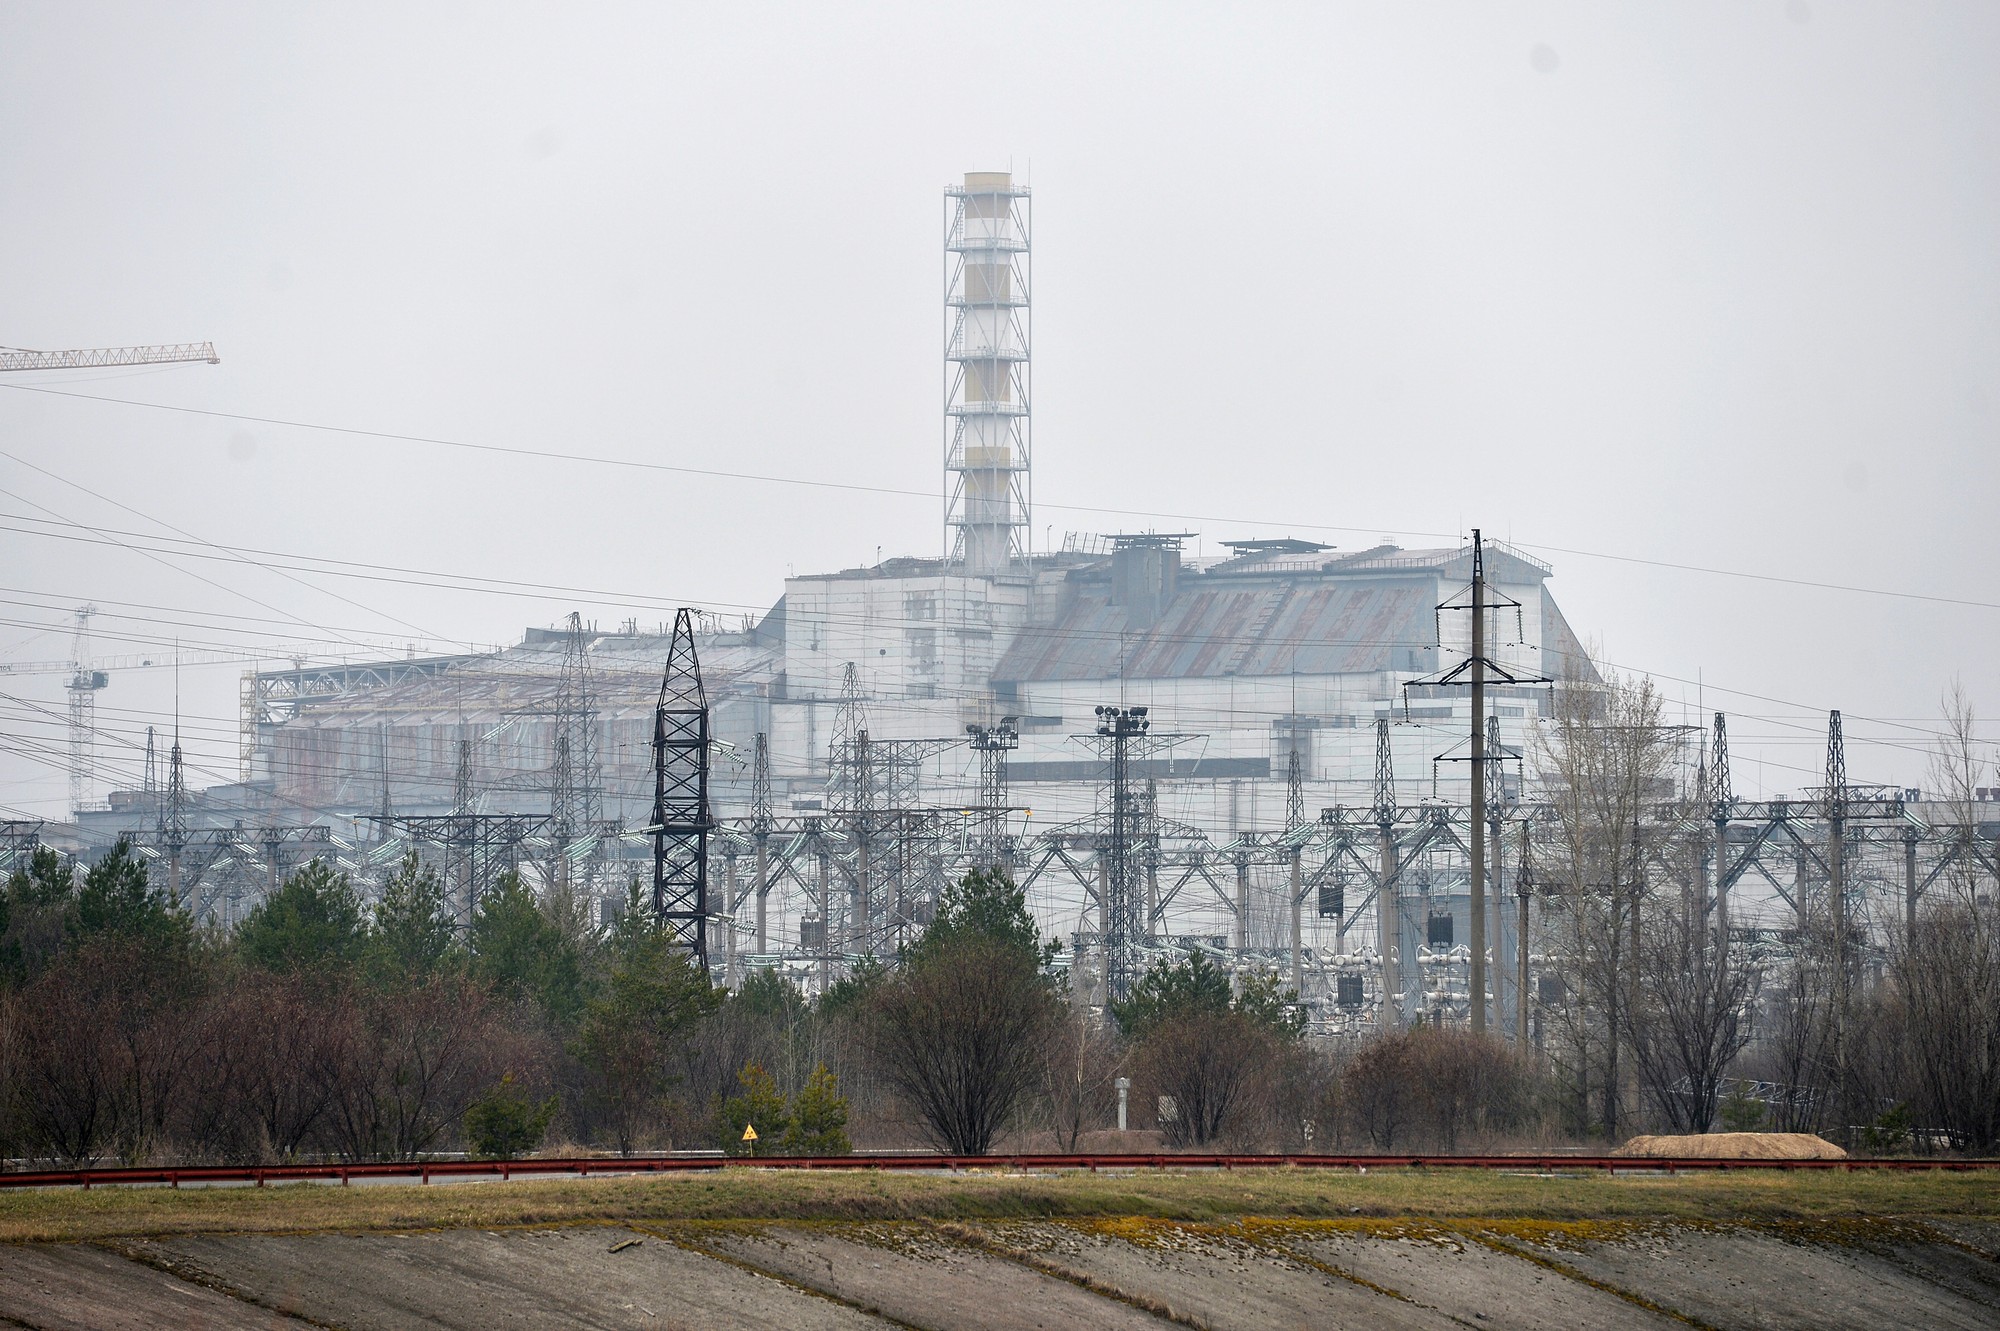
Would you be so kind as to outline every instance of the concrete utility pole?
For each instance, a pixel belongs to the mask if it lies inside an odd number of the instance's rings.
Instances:
[[[1491,912],[1493,955],[1494,1022],[1497,1027],[1505,1024],[1505,986],[1512,979],[1504,965],[1500,955],[1505,933],[1504,905],[1507,877],[1504,862],[1503,817],[1506,788],[1504,778],[1496,774],[1490,790],[1488,803],[1481,812],[1485,834],[1489,840],[1492,883]],[[1497,765],[1508,755],[1500,739],[1498,716],[1488,716],[1486,730],[1488,759]],[[1517,992],[1514,996],[1518,1008],[1522,996]]]
[[[1524,1050],[1529,1043],[1530,976],[1530,953],[1529,946],[1531,879],[1530,858],[1530,837],[1531,819],[1523,818],[1520,825],[1520,864],[1516,876],[1518,915],[1516,934],[1516,1042]]]
[[[1849,1140],[1846,1125],[1852,1121],[1849,1087],[1849,1039],[1850,991],[1846,854],[1847,781],[1841,713],[1837,710],[1829,712],[1825,789],[1825,814],[1828,827],[1828,895],[1834,957],[1834,1029],[1835,1083],[1841,1138],[1844,1144]]]
[[[1729,917],[1730,863],[1728,830],[1734,807],[1734,801],[1730,769],[1725,714],[1719,711],[1714,713],[1711,770],[1712,816],[1714,827],[1714,887],[1712,903],[1716,944],[1726,965],[1729,943]]]
[[[1469,604],[1459,604],[1456,596],[1436,607],[1441,612],[1471,612],[1470,642],[1466,660],[1432,680],[1406,682],[1404,689],[1420,686],[1428,689],[1469,685],[1471,701],[1469,760],[1472,769],[1466,845],[1469,864],[1469,1016],[1472,1032],[1483,1035],[1488,1025],[1488,918],[1486,821],[1489,817],[1487,765],[1493,754],[1506,755],[1487,735],[1486,691],[1489,680],[1508,686],[1551,684],[1551,680],[1538,674],[1528,674],[1489,657],[1488,611],[1511,608],[1519,621],[1521,603],[1488,587],[1481,531],[1472,531]]]
[[[1486,1028],[1486,940],[1485,841],[1482,825],[1486,808],[1486,736],[1484,586],[1483,554],[1480,529],[1473,529],[1470,688],[1471,696],[1471,834],[1468,839],[1470,890],[1470,1018],[1473,1034],[1483,1034]]]

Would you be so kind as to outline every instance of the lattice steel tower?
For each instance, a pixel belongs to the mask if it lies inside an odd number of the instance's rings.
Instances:
[[[945,533],[948,559],[962,572],[975,575],[1005,574],[1014,559],[1028,555],[1031,493],[1031,204],[1029,188],[1014,184],[1009,172],[969,172],[962,185],[945,188]]]
[[[695,645],[693,611],[678,609],[656,711],[653,743],[655,788],[651,834],[654,839],[654,905],[658,919],[676,944],[686,948],[699,968],[707,968],[708,896],[708,844],[713,828],[709,799],[710,718]]]

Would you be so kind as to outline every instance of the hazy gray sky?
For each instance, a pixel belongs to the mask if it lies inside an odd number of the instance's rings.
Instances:
[[[0,660],[65,658],[67,607],[83,600],[166,623],[102,620],[101,654],[162,653],[152,639],[504,642],[577,606],[604,622],[682,602],[768,605],[784,575],[939,549],[941,187],[967,169],[1014,168],[1036,190],[1036,493],[1039,530],[1198,529],[1204,543],[1260,533],[1433,544],[1478,525],[1553,562],[1559,602],[1609,660],[1736,714],[1739,790],[1810,784],[1823,708],[1848,712],[1853,778],[1919,782],[1939,691],[1954,674],[1999,713],[1995,502],[2000,496],[2000,4],[1791,3],[849,6],[64,4],[0,6],[0,344],[47,349],[210,338],[222,366],[7,376],[0,400],[0,527],[44,531],[23,517],[302,555],[594,590],[596,595],[505,596],[301,573],[320,592],[262,569],[0,530]],[[406,435],[921,491],[870,494],[543,461],[47,396],[22,385]],[[182,709],[209,773],[233,773],[237,667],[186,670]],[[102,724],[127,733],[173,705],[169,672],[132,670],[99,696]],[[53,814],[65,796],[61,768],[0,753],[0,805]],[[1986,603],[1961,606],[1663,569],[1573,551]],[[61,728],[4,700],[0,735],[61,750]],[[61,679],[0,678],[0,692],[61,711]],[[99,758],[136,774],[135,751],[109,741]]]

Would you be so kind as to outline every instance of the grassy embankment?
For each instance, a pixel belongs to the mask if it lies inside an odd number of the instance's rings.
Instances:
[[[1705,1223],[1828,1222],[1925,1216],[2000,1219],[2000,1176],[1989,1174],[1764,1171],[1672,1176],[1530,1176],[1454,1170],[1353,1172],[1308,1170],[1010,1176],[997,1172],[944,1176],[844,1172],[811,1174],[734,1170],[691,1176],[400,1186],[285,1185],[267,1188],[51,1190],[0,1194],[0,1241],[73,1240],[203,1233],[398,1230],[697,1220],[976,1220],[1161,1218],[1184,1221],[1409,1219]]]

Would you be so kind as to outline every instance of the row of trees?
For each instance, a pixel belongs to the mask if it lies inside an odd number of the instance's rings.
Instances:
[[[1617,1138],[1642,1126],[1701,1132],[1717,1122],[1799,1129],[1931,1130],[1959,1149],[1990,1150],[2000,1139],[2000,919],[1974,856],[1905,927],[1872,972],[1859,927],[1812,899],[1783,966],[1768,965],[1727,938],[1714,914],[1705,789],[1676,777],[1677,747],[1649,684],[1561,689],[1539,758],[1554,822],[1540,829],[1533,868],[1544,971],[1536,1048],[1429,1027],[1335,1048],[1305,1040],[1302,1013],[1274,976],[1235,977],[1197,953],[1155,965],[1108,1014],[1086,1008],[1007,877],[978,871],[947,890],[923,935],[889,965],[865,964],[812,1000],[773,972],[756,972],[733,994],[713,987],[655,923],[635,884],[621,919],[599,929],[582,900],[505,875],[460,928],[432,871],[411,856],[369,904],[329,865],[305,865],[230,932],[199,930],[148,879],[145,862],[122,844],[85,872],[40,849],[0,892],[0,1154],[67,1160],[364,1158],[463,1148],[509,1154],[542,1141],[625,1152],[674,1146],[820,1153],[924,1143],[979,1154],[1004,1141],[1076,1150],[1114,1121],[1118,1078],[1129,1080],[1133,1126],[1175,1147],[1457,1149],[1521,1138]],[[1727,1076],[1758,1076],[1800,1091],[1775,1109],[1722,1094]],[[1965,783],[1977,777],[1969,706],[1958,717]]]
[[[1274,974],[1238,979],[1199,952],[1155,964],[1102,1021],[1055,979],[1020,890],[1002,875],[975,872],[943,895],[935,921],[894,970],[868,971],[854,981],[859,1038],[872,1066],[928,1141],[954,1154],[984,1154],[1007,1129],[1033,1128],[1048,1146],[1071,1151],[1112,1122],[1120,1076],[1135,1093],[1133,1123],[1178,1148],[1336,1150],[1348,1146],[1457,1145],[1537,1134],[1546,1126],[1551,1099],[1539,1071],[1502,1041],[1427,1028],[1340,1052],[1305,1041],[1305,1016]]]
[[[490,1099],[475,1124],[527,1087],[555,1100],[567,1131],[629,1150],[651,1137],[668,1109],[684,1037],[723,1006],[722,996],[676,952],[645,910],[631,910],[608,932],[591,929],[574,901],[537,896],[511,875],[483,898],[467,932],[455,928],[436,876],[412,856],[366,910],[344,876],[315,861],[289,878],[227,935],[199,930],[148,881],[145,863],[123,843],[82,875],[45,847],[9,879],[0,910],[0,1149],[70,1161],[401,1156],[460,1144],[468,1111]]]
[[[366,907],[343,876],[320,863],[303,867],[228,934],[198,930],[148,880],[145,863],[122,844],[83,874],[45,848],[0,893],[0,1154],[73,1162],[391,1158],[448,1149],[517,1154],[553,1135],[561,1146],[627,1151],[692,1145],[771,1155],[928,1143],[959,1153],[985,1153],[1003,1139],[1071,1149],[1112,1125],[1118,1076],[1134,1084],[1133,1124],[1175,1146],[1396,1146],[1533,1128],[1533,1096],[1500,1111],[1467,1093],[1448,1105],[1431,1094],[1444,1063],[1471,1069],[1506,1052],[1424,1035],[1395,1059],[1358,1057],[1344,1080],[1333,1056],[1304,1042],[1300,1013],[1273,977],[1238,983],[1201,955],[1154,967],[1107,1019],[1084,1008],[1059,978],[1017,887],[1001,875],[973,874],[947,891],[929,928],[892,966],[864,966],[814,1002],[773,972],[757,972],[731,995],[689,966],[634,895],[620,921],[601,931],[560,890],[538,894],[510,875],[481,899],[468,929],[455,928],[436,876],[412,857]]]
[[[1541,912],[1534,948],[1550,962],[1541,1002],[1546,1049],[1567,1133],[1614,1139],[1643,1125],[1699,1133],[1718,1121],[1727,1077],[1753,1078],[1781,1088],[1753,1104],[1730,1107],[1737,1125],[1824,1132],[1865,1147],[1878,1120],[1914,1124],[1935,1134],[1934,1144],[1985,1152],[2000,1144],[2000,908],[1980,859],[1975,718],[1962,692],[1948,694],[1929,808],[1943,811],[1945,833],[1965,839],[1955,872],[1942,875],[1910,919],[1897,894],[1852,893],[1844,903],[1802,875],[1783,945],[1756,949],[1723,931],[1713,894],[1717,853],[1705,771],[1686,772],[1683,748],[1650,681],[1611,678],[1605,685],[1560,688],[1537,755],[1554,824],[1539,828],[1533,869]]]

